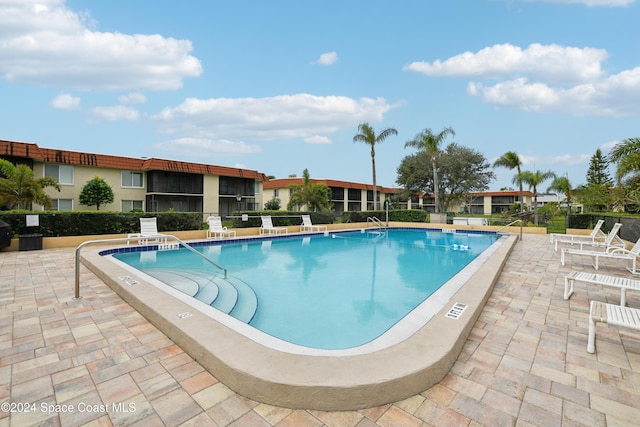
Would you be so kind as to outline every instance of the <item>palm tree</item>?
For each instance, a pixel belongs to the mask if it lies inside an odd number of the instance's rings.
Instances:
[[[376,170],[375,163],[375,145],[381,143],[390,136],[399,134],[395,128],[387,128],[383,130],[377,135],[374,130],[367,122],[359,124],[358,129],[358,133],[353,138],[353,142],[363,142],[371,146],[372,171],[373,183],[373,192],[374,210],[378,209],[377,196]]]
[[[527,171],[523,171],[521,175],[522,181],[528,185],[530,189],[532,189],[534,196],[534,209],[537,209],[537,186],[543,182],[547,180],[552,179],[556,177],[555,173],[551,171],[542,171],[536,170],[535,172]]]
[[[616,175],[619,181],[625,176],[629,174],[640,175],[640,138],[628,138],[614,146],[608,157],[610,162],[618,163]]]
[[[8,205],[10,209],[16,207],[20,209],[31,209],[32,202],[36,202],[49,210],[52,206],[51,198],[42,190],[46,187],[53,187],[60,192],[60,187],[57,181],[50,177],[43,177],[35,180],[35,175],[32,169],[26,165],[22,164],[16,166],[4,159],[0,159],[0,206]]]
[[[513,151],[508,151],[496,160],[494,162],[493,166],[505,167],[512,170],[515,169],[517,170],[517,175],[513,178],[513,182],[519,184],[520,200],[520,210],[521,216],[523,216],[524,210],[523,185],[522,177],[521,168],[522,163],[517,153]],[[521,217],[520,226],[520,240],[522,240],[523,226],[522,218]]]
[[[568,178],[564,176],[556,176],[553,180],[547,191],[556,191],[565,195],[566,200],[569,207],[569,213],[571,213],[571,199],[572,187],[570,182]]]
[[[448,127],[443,129],[440,133],[434,135],[431,130],[427,128],[422,131],[413,139],[405,143],[405,147],[415,147],[426,152],[431,159],[433,171],[433,175],[435,203],[435,212],[440,213],[439,188],[437,166],[437,157],[440,152],[440,146],[444,140],[448,135],[455,136],[455,131],[450,127]]]
[[[330,189],[325,185],[312,183],[307,168],[303,172],[302,185],[290,185],[291,195],[287,207],[288,210],[292,210],[292,208],[305,206],[314,211],[319,211],[328,210],[330,207]]]
[[[494,161],[493,166],[505,167],[512,170],[515,169],[517,170],[517,174],[513,177],[513,183],[519,184],[520,197],[520,201],[521,213],[525,212],[524,211],[523,186],[521,167],[522,163],[517,153],[513,151],[508,151],[500,157]]]

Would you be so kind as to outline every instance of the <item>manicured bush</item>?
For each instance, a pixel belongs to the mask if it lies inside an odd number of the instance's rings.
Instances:
[[[46,237],[132,233],[140,230],[139,217],[158,217],[158,231],[173,231],[196,230],[201,229],[202,223],[202,213],[166,212],[158,213],[91,211],[47,212],[37,211],[0,211],[0,219],[10,225],[14,235],[38,233]],[[30,214],[39,214],[39,227],[26,227],[26,217]]]
[[[406,222],[426,222],[427,214],[425,211],[417,209],[406,209],[404,210],[389,210],[389,221]],[[367,222],[367,218],[371,217],[375,217],[382,221],[386,221],[386,211],[379,210],[381,211],[355,211],[343,212],[340,217],[342,222],[349,223]]]

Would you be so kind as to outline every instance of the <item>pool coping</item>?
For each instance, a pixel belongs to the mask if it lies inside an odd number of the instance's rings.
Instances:
[[[212,372],[220,381],[239,394],[257,401],[287,408],[332,411],[361,409],[398,401],[419,393],[439,382],[451,368],[489,296],[506,260],[517,240],[517,236],[509,235],[495,243],[496,249],[435,316],[404,341],[367,353],[334,355],[314,354],[300,354],[278,350],[261,344],[194,309],[183,301],[161,292],[149,291],[156,286],[139,277],[135,277],[136,285],[132,286],[120,278],[133,274],[98,254],[105,249],[86,248],[81,259],[82,263],[107,284],[123,299],[150,321],[204,367]],[[454,303],[466,304],[466,309],[455,318],[447,317]]]

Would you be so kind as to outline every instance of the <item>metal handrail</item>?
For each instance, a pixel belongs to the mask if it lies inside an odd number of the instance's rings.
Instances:
[[[514,224],[518,223],[522,224],[522,220],[518,219],[516,220],[515,220],[506,225],[503,226],[496,230],[496,233],[498,233],[502,230],[513,225]]]
[[[370,222],[374,223],[372,224],[379,226],[377,227],[385,228],[385,226],[383,222],[376,217],[374,216],[372,217],[367,217],[367,224]]]
[[[137,236],[139,237],[115,238],[111,239],[89,240],[82,243],[76,248],[75,257],[75,295],[73,299],[80,299],[80,252],[83,247],[91,244],[123,242],[138,241],[143,240],[147,240],[151,237]],[[177,242],[187,249],[196,254],[219,269],[223,271],[224,275],[223,279],[227,279],[227,269],[219,265],[215,262],[180,239],[175,236],[167,234],[162,234],[151,238],[162,238],[171,239]]]

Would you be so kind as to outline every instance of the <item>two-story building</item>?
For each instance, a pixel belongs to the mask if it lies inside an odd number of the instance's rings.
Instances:
[[[330,179],[311,179],[311,183],[327,185],[331,191],[331,201],[335,212],[373,210],[373,185]],[[451,211],[476,215],[494,215],[508,212],[513,204],[520,202],[520,191],[508,190],[507,191],[485,192],[474,193]],[[392,188],[377,186],[377,193],[379,202],[389,199],[395,202],[403,209],[422,209],[430,213],[435,212],[435,199],[433,195],[415,195],[410,199],[400,199],[402,190],[398,188]],[[281,209],[285,210],[290,198],[292,185],[297,186],[302,186],[302,177],[273,179],[265,182],[262,200],[263,204],[275,197],[281,201]],[[525,209],[533,210],[533,192],[524,190],[523,195]]]
[[[0,157],[16,164],[25,164],[33,169],[36,177],[48,176],[57,180],[61,187],[61,192],[50,188],[44,189],[52,199],[55,210],[92,210],[94,206],[84,206],[79,203],[79,196],[86,183],[98,175],[111,186],[114,194],[114,202],[103,209],[124,211],[139,210],[151,212],[161,212],[170,210],[219,214],[223,216],[241,209],[259,209],[263,184],[267,179],[264,174],[253,170],[153,158],[134,158],[39,147],[38,144],[0,140]],[[33,209],[43,208],[34,204]]]
[[[331,191],[331,201],[334,211],[338,214],[347,211],[362,211],[374,209],[373,198],[373,186],[369,184],[365,184],[331,179],[311,179],[312,183],[326,185]],[[287,178],[273,179],[264,183],[264,190],[262,200],[263,204],[274,198],[278,198],[281,203],[281,209],[286,209],[289,202],[292,189],[291,185],[298,186],[302,186],[302,178],[297,177],[293,178]],[[376,186],[378,203],[380,207],[385,199],[399,192],[400,190],[386,187]]]

